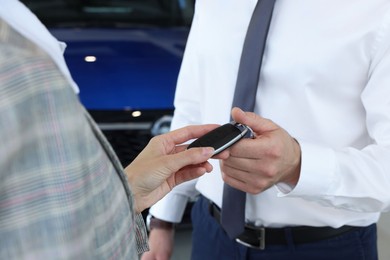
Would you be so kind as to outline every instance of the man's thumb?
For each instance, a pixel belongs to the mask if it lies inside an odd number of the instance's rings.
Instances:
[[[236,107],[232,109],[232,117],[235,122],[243,124],[249,126],[255,133],[260,134],[264,132],[271,131],[277,128],[277,126],[270,120],[264,118],[252,112],[245,112],[239,108]]]

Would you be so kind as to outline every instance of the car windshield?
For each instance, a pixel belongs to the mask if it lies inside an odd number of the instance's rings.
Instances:
[[[22,0],[40,19],[46,26],[52,27],[127,27],[143,25],[174,26],[188,25],[192,18],[193,6],[194,0]]]

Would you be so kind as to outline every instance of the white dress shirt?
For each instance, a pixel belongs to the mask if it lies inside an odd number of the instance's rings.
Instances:
[[[255,110],[257,114],[270,119],[285,129],[300,142],[302,153],[302,162],[299,183],[291,189],[286,189],[280,184],[256,195],[247,195],[246,212],[247,220],[259,226],[277,227],[301,225],[338,227],[344,225],[365,226],[377,221],[381,211],[389,211],[390,203],[390,2],[386,0],[277,0],[270,29],[260,77]],[[256,0],[197,0],[195,15],[178,81],[175,103],[176,109],[172,127],[176,128],[190,124],[217,123],[228,123],[242,47],[247,28]],[[164,220],[175,222],[180,222],[188,198],[200,193],[221,207],[223,183],[217,161],[213,161],[214,171],[192,182],[179,186],[150,210],[153,215]]]
[[[76,93],[79,93],[79,89],[77,85],[74,81],[69,71],[63,56],[66,46],[65,42],[60,42],[53,36],[33,13],[25,6],[17,0],[0,0],[0,18],[5,21],[22,35],[36,44],[50,55],[53,60],[70,84]]]

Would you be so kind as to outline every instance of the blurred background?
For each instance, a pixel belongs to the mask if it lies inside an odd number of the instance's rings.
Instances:
[[[170,121],[173,111],[173,103],[176,81],[193,13],[194,0],[22,0],[49,29],[54,36],[67,44],[65,58],[74,79],[80,87],[80,99],[97,122],[115,149],[123,165],[130,163],[153,135],[161,134],[169,129]]]

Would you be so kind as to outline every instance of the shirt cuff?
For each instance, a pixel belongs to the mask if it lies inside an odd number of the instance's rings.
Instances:
[[[277,184],[278,194],[279,197],[291,196],[298,197],[304,197],[308,196],[313,197],[325,195],[327,194],[334,180],[336,161],[335,153],[332,149],[323,147],[313,144],[303,142],[298,140],[301,148],[301,170],[299,180],[296,186],[294,187],[289,186],[282,183]]]
[[[180,194],[174,193],[170,193],[164,197],[164,198],[154,205],[149,210],[150,214],[159,219],[169,222],[176,223],[180,223],[184,214],[185,209],[188,201],[188,196]]]

